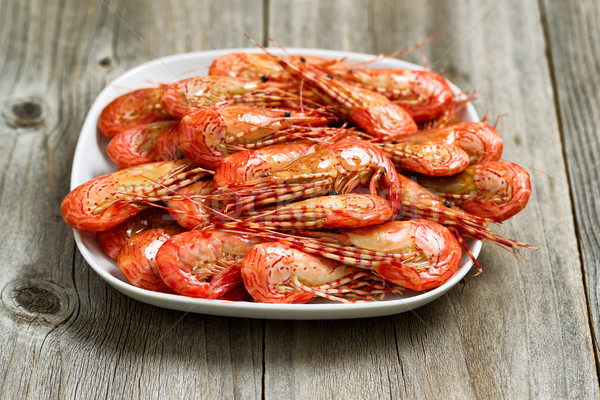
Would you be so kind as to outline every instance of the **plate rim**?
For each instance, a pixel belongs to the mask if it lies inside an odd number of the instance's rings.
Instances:
[[[246,318],[298,320],[367,318],[402,313],[425,305],[439,298],[463,279],[472,268],[474,262],[466,256],[466,262],[461,261],[459,269],[449,280],[439,287],[411,297],[399,299],[387,299],[382,301],[353,303],[349,304],[335,303],[282,304],[201,299],[172,294],[155,292],[135,287],[124,280],[116,277],[97,263],[94,255],[84,242],[88,236],[96,235],[92,232],[82,232],[72,229],[78,249],[88,264],[101,278],[118,291],[138,301],[164,308],[193,313]],[[96,128],[98,112],[110,101],[118,84],[154,66],[162,64],[169,70],[169,64],[199,58],[212,58],[232,52],[244,52],[259,53],[261,49],[251,48],[229,48],[176,54],[160,57],[143,63],[124,72],[107,84],[91,105],[80,132],[74,155],[71,176],[71,190],[82,183],[77,170],[85,154],[86,142],[100,135]],[[303,54],[321,56],[329,58],[348,58],[364,61],[378,57],[370,54],[337,50],[305,48],[286,48],[288,54]],[[420,65],[394,58],[375,61],[373,65],[388,64],[396,64],[402,68],[425,69]],[[469,239],[469,248],[474,257],[478,257],[483,244],[481,240]],[[478,120],[478,115],[473,105],[468,102],[466,114],[471,115],[470,119]],[[447,81],[455,93],[464,93],[451,82]],[[269,51],[279,54],[284,52],[278,48],[268,48]],[[149,82],[148,87],[156,86]]]

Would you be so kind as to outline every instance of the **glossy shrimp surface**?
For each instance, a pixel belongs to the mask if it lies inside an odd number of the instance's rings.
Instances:
[[[396,254],[411,254],[402,260],[393,260],[373,264],[372,268],[376,274],[388,281],[408,289],[418,291],[428,290],[440,286],[453,276],[458,270],[462,256],[461,246],[450,230],[437,223],[426,220],[413,219],[409,221],[395,221],[380,225],[369,227],[343,230],[343,234],[347,236],[352,245],[364,249]]]
[[[245,220],[259,223],[270,228],[287,229],[331,229],[375,225],[391,220],[394,211],[387,201],[378,196],[354,193],[347,194],[335,195],[317,197],[267,209],[248,213]]]
[[[498,222],[503,221],[515,215],[525,207],[530,197],[531,191],[530,176],[523,168],[514,163],[506,161],[492,161],[473,165],[460,174],[450,177],[432,179],[423,177],[418,181],[425,186],[434,190],[441,196],[450,200],[472,214],[491,219]]]
[[[250,250],[244,258],[241,267],[241,272],[245,287],[256,301],[266,303],[306,303],[319,296],[338,301],[348,301],[341,297],[334,294],[371,294],[385,292],[384,288],[375,284],[371,285],[369,274],[360,271],[353,267],[317,256],[308,254],[281,243],[271,242],[257,245]]]
[[[218,193],[238,196],[235,205],[243,208],[252,208],[279,202],[328,194],[337,194],[348,193],[358,188],[366,189],[373,195],[385,198],[396,212],[398,208],[399,188],[398,174],[393,164],[385,154],[373,144],[359,139],[347,138],[293,161],[285,167],[261,178],[221,189]]]
[[[101,231],[96,233],[96,239],[99,245],[110,258],[117,260],[120,250],[128,239],[144,231],[152,229],[162,229],[171,235],[179,233],[184,230],[176,223],[169,213],[162,209],[153,207],[143,211],[122,223],[106,231]]]
[[[160,105],[160,100],[164,91],[164,87],[156,88],[145,88],[132,91],[118,97],[110,103],[102,110],[98,120],[98,128],[102,134],[108,137],[113,137],[121,132],[139,125],[147,123],[172,119]]]
[[[231,186],[238,186],[248,182],[259,178],[265,174],[268,175],[276,171],[285,167],[292,162],[304,156],[315,152],[318,146],[310,143],[295,143],[291,144],[286,144],[274,145],[255,150],[245,150],[230,155],[222,160],[216,169],[213,179],[216,187],[221,188]]]
[[[259,80],[275,82],[288,82],[293,80],[293,77],[277,62],[271,57],[265,54],[253,53],[236,52],[221,56],[214,60],[209,69],[209,76],[226,76],[252,80]],[[291,59],[301,60],[312,65],[326,66],[332,63],[332,61],[320,57],[304,55],[291,55]]]
[[[442,76],[432,71],[403,69],[359,69],[348,67],[342,72],[338,72],[337,76],[360,85],[365,88],[378,92],[401,106],[418,122],[432,120],[441,116],[454,99],[453,91]]]
[[[284,106],[297,103],[297,97],[285,91],[291,87],[287,84],[277,85],[260,81],[250,81],[236,78],[217,76],[209,77],[199,76],[176,82],[167,87],[160,100],[161,107],[167,111],[172,117],[179,119],[200,108],[223,102],[227,102],[235,104],[246,104],[262,106]]]
[[[469,156],[470,160],[470,164],[499,160],[501,156],[503,148],[503,141],[501,135],[491,126],[483,122],[460,122],[444,128],[440,128],[422,131],[399,138],[398,141],[408,142],[413,141],[438,142],[443,142],[449,144],[453,144],[463,149]]]
[[[267,240],[274,240],[302,251],[375,273],[391,285],[397,285],[406,289],[418,291],[427,290],[440,286],[453,276],[459,268],[462,255],[462,247],[449,229],[433,221],[417,219],[407,221],[391,221],[366,227],[339,230],[335,232],[317,232],[299,231],[297,237],[274,234],[263,235]]]
[[[162,280],[175,292],[181,295],[199,298],[217,299],[226,294],[242,284],[240,272],[240,264],[243,257],[260,239],[238,234],[217,230],[195,230],[182,233],[172,237],[162,245],[156,256],[157,265]]]
[[[192,183],[196,180],[207,175],[206,170],[199,168],[187,160],[170,161],[150,163],[123,169],[116,172],[95,178],[73,189],[62,201],[61,208],[63,219],[74,228],[84,231],[100,231],[107,230],[116,226],[148,207],[147,202],[155,196],[164,196],[176,189]]]
[[[418,142],[382,143],[378,145],[382,150],[394,163],[399,170],[415,172],[431,176],[447,176],[454,175],[461,172],[469,165],[470,159],[468,154],[461,148],[455,145],[441,142]]]
[[[222,201],[205,198],[197,198],[201,196],[213,194],[215,189],[213,181],[209,179],[204,179],[178,190],[172,198],[167,201],[167,208],[169,213],[176,222],[181,226],[189,230],[198,229],[207,226],[210,222],[210,218],[214,211],[222,208]]]
[[[179,147],[185,156],[203,167],[213,169],[227,156],[248,146],[256,148],[265,146],[273,143],[299,140],[306,137],[316,137],[323,138],[326,133],[323,129],[314,129],[308,128],[322,125],[332,120],[327,115],[316,113],[300,113],[292,110],[257,107],[242,105],[222,105],[201,108],[183,117],[179,129]]]
[[[315,68],[279,56],[276,60],[289,72],[312,90],[320,98],[322,103],[330,105],[340,116],[354,122],[370,134],[378,138],[389,139],[417,131],[418,127],[414,120],[406,110],[383,95],[344,80],[338,79]]]
[[[120,252],[117,260],[118,266],[121,271],[132,285],[144,289],[161,292],[173,293],[171,289],[162,281],[156,263],[156,254],[160,248],[171,236],[167,231],[160,229],[150,229],[133,236],[125,242]]]
[[[139,125],[121,132],[112,138],[107,147],[106,152],[114,163],[121,167],[129,167],[157,161],[156,142],[161,135],[166,136],[173,135],[178,129],[179,121],[159,121],[146,124]],[[176,157],[169,158],[164,151],[160,157],[162,161],[172,160]]]

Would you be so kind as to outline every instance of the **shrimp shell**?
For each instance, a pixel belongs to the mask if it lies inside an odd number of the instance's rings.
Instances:
[[[171,119],[168,113],[160,107],[160,101],[165,89],[163,86],[156,88],[145,88],[132,91],[118,97],[106,106],[102,110],[98,120],[98,128],[103,135],[107,137],[113,137],[123,131],[142,124]]]

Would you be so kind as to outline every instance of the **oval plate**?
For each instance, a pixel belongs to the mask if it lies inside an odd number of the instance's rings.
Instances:
[[[97,274],[117,290],[139,301],[165,308],[188,312],[237,317],[277,319],[338,319],[372,317],[401,313],[424,305],[438,298],[463,279],[473,265],[472,260],[464,253],[458,272],[442,286],[424,293],[407,291],[399,295],[389,295],[381,301],[344,304],[320,300],[307,304],[269,304],[198,299],[149,291],[135,287],[128,283],[115,262],[104,253],[96,241],[94,233],[74,230],[75,240],[82,255]],[[98,132],[96,126],[101,110],[113,99],[131,90],[146,87],[153,87],[160,83],[169,83],[194,76],[207,74],[209,66],[216,57],[235,51],[254,52],[259,50],[243,48],[181,54],[153,60],[130,70],[116,79],[102,91],[94,102],[85,120],[75,152],[71,180],[71,189],[97,176],[115,171],[116,167],[104,152],[109,140]],[[293,48],[287,49],[287,53],[311,55],[334,59],[346,58],[348,64],[372,60],[376,56],[364,54],[324,50]],[[394,59],[381,59],[369,65],[374,68],[396,68],[423,69],[417,65]],[[479,121],[473,105],[469,104],[460,119],[464,121]],[[482,241],[470,239],[465,241],[476,258],[482,246]],[[280,49],[268,49],[276,54],[282,54]],[[455,93],[461,93],[458,88],[451,84]]]

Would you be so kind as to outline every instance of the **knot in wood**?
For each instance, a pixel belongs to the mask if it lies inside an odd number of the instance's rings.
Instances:
[[[43,112],[43,108],[40,102],[39,102],[34,99],[27,99],[23,100],[20,100],[12,104],[10,108],[11,113],[10,118],[13,125],[19,127],[31,127],[39,124],[44,120]]]
[[[63,287],[49,280],[36,278],[30,279],[17,279],[9,282],[4,288],[1,293],[1,302],[2,306],[0,310],[10,316],[16,321],[23,322],[30,324],[34,323],[41,326],[55,326],[60,324],[72,315],[75,303],[69,299],[69,292]]]
[[[112,66],[112,61],[110,57],[104,57],[99,61],[99,65],[103,67],[108,68]]]
[[[25,287],[25,288],[13,290],[13,300],[22,308],[31,313],[35,313],[56,314],[60,309],[60,300],[58,296],[47,289],[36,287]]]

